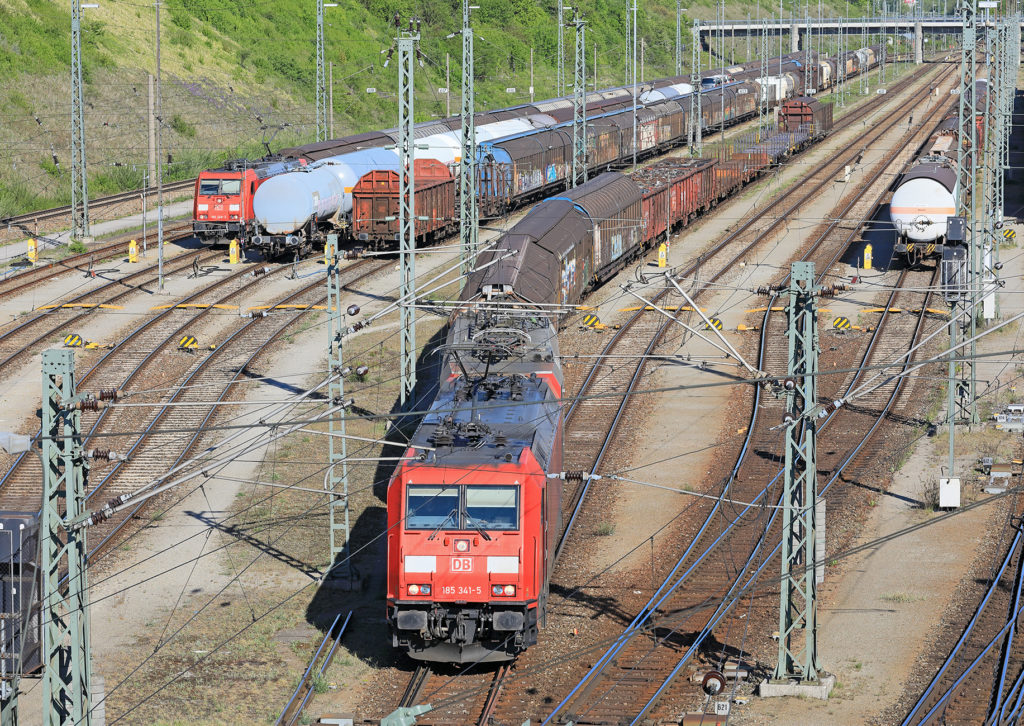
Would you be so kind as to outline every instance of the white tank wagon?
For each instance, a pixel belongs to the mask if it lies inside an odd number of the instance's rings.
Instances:
[[[902,177],[894,191],[890,207],[890,218],[899,237],[896,252],[906,254],[909,262],[915,262],[923,256],[936,253],[936,246],[944,241],[947,233],[947,219],[956,214],[957,175],[954,162],[942,156],[927,156],[922,158]]]

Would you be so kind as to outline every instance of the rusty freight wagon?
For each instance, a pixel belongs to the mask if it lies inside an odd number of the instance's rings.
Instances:
[[[399,174],[393,171],[375,170],[364,175],[353,189],[352,235],[356,239],[376,248],[393,242],[399,238],[399,203],[400,183]],[[456,229],[455,188],[452,175],[446,165],[434,159],[418,159],[414,161],[415,187],[416,236],[418,240],[429,241],[447,236]]]

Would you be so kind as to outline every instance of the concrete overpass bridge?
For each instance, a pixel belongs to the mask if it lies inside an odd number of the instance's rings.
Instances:
[[[710,51],[710,43],[720,35],[731,38],[736,37],[757,36],[764,32],[772,36],[788,35],[790,39],[790,52],[797,52],[803,49],[803,39],[810,33],[814,34],[859,36],[863,35],[896,34],[913,39],[915,59],[917,63],[923,62],[924,34],[961,34],[964,27],[959,17],[944,15],[921,16],[896,16],[865,18],[849,18],[809,19],[805,18],[713,21],[695,20],[692,32],[699,36],[701,47]],[[984,13],[979,13],[977,22],[980,32],[985,28],[994,28],[995,20],[985,18]]]

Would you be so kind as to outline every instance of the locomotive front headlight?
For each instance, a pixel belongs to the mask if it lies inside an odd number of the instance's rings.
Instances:
[[[470,541],[467,539],[456,539],[454,543],[456,552],[468,552],[470,548]]]
[[[410,595],[418,595],[420,591],[420,586],[415,584],[408,585],[408,591]]]
[[[501,596],[503,592],[503,587],[500,585],[493,585],[492,588],[492,595],[497,596]]]
[[[504,596],[515,596],[515,586],[510,584],[504,586],[503,591]]]

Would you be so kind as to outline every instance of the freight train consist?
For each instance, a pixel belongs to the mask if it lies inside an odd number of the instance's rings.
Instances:
[[[252,199],[225,200],[222,204],[237,206],[246,217],[240,231],[230,227],[225,232],[271,256],[312,251],[332,231],[372,247],[392,246],[398,234],[398,154],[390,148],[397,141],[397,128],[281,150],[280,157],[297,166],[260,180],[251,190]],[[564,189],[571,170],[573,99],[559,98],[476,115],[478,205],[483,216],[499,216],[516,207]],[[832,59],[799,53],[768,60],[766,78],[761,76],[760,63],[732,66],[707,74],[700,93],[702,130],[714,131],[757,115],[759,107],[771,109],[809,89],[822,90],[832,86],[841,70],[850,77],[876,66],[876,49],[867,47]],[[458,117],[417,125],[415,157],[417,217],[416,234],[423,240],[451,233],[458,217],[455,194],[462,135]],[[693,89],[687,76],[644,84],[636,116],[636,157],[643,159],[686,142]],[[633,89],[624,86],[587,95],[587,159],[589,171],[595,174],[633,161]],[[220,178],[216,172],[204,172],[197,183],[196,230],[212,235],[208,220],[199,220],[198,189],[205,179]]]
[[[956,215],[956,202],[958,194],[958,152],[961,145],[969,145],[969,140],[960,138],[958,103],[954,103],[950,112],[923,146],[923,153],[900,178],[895,185],[890,206],[890,216],[897,235],[895,252],[911,265],[930,257],[949,257],[955,254],[952,249],[947,251],[948,231],[948,218]],[[973,91],[977,96],[979,108],[984,108],[988,90],[988,81],[981,79],[974,82]],[[977,147],[981,148],[985,119],[980,115],[975,121]]]
[[[539,629],[544,625],[554,552],[561,525],[561,478],[563,423],[560,403],[563,377],[558,348],[559,311],[568,312],[594,287],[606,281],[675,228],[685,225],[792,152],[824,137],[832,128],[832,106],[804,96],[781,104],[779,132],[756,143],[735,145],[731,160],[669,158],[629,175],[608,171],[580,186],[540,202],[481,254],[477,270],[469,276],[440,354],[445,357],[439,391],[388,485],[387,618],[395,647],[420,660],[463,663],[508,660],[537,642]]]

